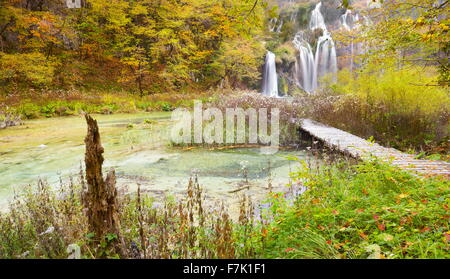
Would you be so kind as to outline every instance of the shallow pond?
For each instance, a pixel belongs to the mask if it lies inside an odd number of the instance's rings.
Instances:
[[[200,184],[205,190],[206,197],[213,200],[224,200],[233,202],[238,196],[231,191],[240,188],[246,179],[251,186],[245,193],[256,198],[263,197],[268,191],[269,180],[271,181],[275,191],[284,189],[289,182],[289,173],[299,165],[289,160],[287,156],[305,157],[304,151],[285,150],[273,155],[263,155],[258,148],[209,149],[205,148],[184,149],[170,147],[169,134],[171,126],[170,113],[142,113],[138,114],[94,115],[98,121],[105,153],[104,173],[110,168],[116,169],[119,187],[133,192],[139,183],[145,191],[157,197],[165,195],[183,195],[186,191],[189,178],[194,173],[198,175]],[[45,179],[52,185],[58,186],[61,177],[64,182],[70,176],[76,176],[84,159],[84,138],[87,130],[84,117],[74,117],[47,119],[28,121],[22,126],[0,130],[0,206],[5,206],[15,191],[27,184],[35,184],[39,178]],[[247,165],[247,176],[243,171],[242,164]]]

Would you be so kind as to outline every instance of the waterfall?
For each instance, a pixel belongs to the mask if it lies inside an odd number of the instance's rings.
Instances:
[[[362,16],[361,20],[359,13],[353,14],[351,10],[346,10],[346,12],[340,17],[340,21],[342,26],[345,30],[349,32],[353,31],[358,30],[364,25],[370,25],[370,19],[366,16]],[[351,37],[350,46],[349,44],[350,52],[350,71],[353,72],[353,68],[355,63],[354,60],[355,55],[357,55],[363,52],[363,47],[362,43],[355,43],[353,37]]]
[[[290,21],[294,23],[296,22],[298,17],[298,12],[299,14],[298,10],[296,11],[295,12],[291,14],[290,19]]]
[[[268,50],[266,57],[266,59],[263,80],[263,93],[265,96],[274,97],[278,97],[278,78],[276,70],[276,67],[275,54],[269,51]]]
[[[352,11],[347,9],[346,11],[340,18],[341,25],[347,30],[351,30],[351,25],[353,23],[349,21],[352,19]]]
[[[348,31],[359,29],[361,27],[360,20],[360,16],[357,12],[354,16],[353,13],[351,10],[346,10],[346,11],[340,18],[341,25]],[[364,22],[366,25],[368,20],[369,20],[365,15],[364,18]]]
[[[318,87],[318,83],[319,79],[328,74],[337,74],[337,58],[335,45],[330,33],[329,33],[323,16],[321,12],[322,3],[320,1],[312,12],[308,30],[313,31],[317,29],[322,29],[322,34],[318,39],[315,54],[314,56],[311,45],[303,38],[303,32],[299,31],[292,42],[299,52],[299,56],[296,62],[296,77],[299,84],[306,92],[313,93]]]
[[[320,1],[315,7],[315,8],[312,12],[310,21],[309,26],[310,30],[321,29],[325,32],[327,29],[324,18],[321,12],[322,3]]]
[[[283,20],[281,20],[278,27],[277,26],[276,32],[279,33],[281,32],[282,28],[284,23]]]
[[[269,22],[269,30],[272,32],[281,33],[282,27],[283,27],[284,23],[282,19],[281,18],[280,22],[278,18],[272,18]]]
[[[269,20],[269,30],[272,32],[274,32],[275,28],[276,28],[276,24],[278,20],[277,18],[273,18]],[[273,26],[270,26],[271,25]]]
[[[310,45],[304,38],[304,33],[299,31],[296,35],[293,41],[294,45],[299,52],[299,58],[296,63],[295,67],[296,77],[297,84],[307,92],[311,92],[315,89],[314,82],[314,77],[316,72],[314,55],[312,49]]]
[[[353,15],[351,10],[347,9],[345,13],[340,17],[340,22],[344,29],[348,31],[352,31],[353,30],[355,26],[354,25],[359,19],[358,13],[355,17]],[[354,56],[355,50],[353,38],[352,37],[350,44],[350,72],[353,72],[354,62]]]
[[[315,59],[315,63],[316,71],[315,80],[313,81],[314,89],[317,89],[318,85],[318,80],[326,75],[332,73],[335,78],[337,71],[337,57],[335,45],[333,40],[331,36],[328,32],[324,32],[324,34],[318,39]]]

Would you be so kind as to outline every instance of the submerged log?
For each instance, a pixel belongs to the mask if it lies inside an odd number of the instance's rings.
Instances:
[[[115,171],[111,170],[108,174],[105,181],[103,178],[102,167],[104,160],[103,156],[104,150],[101,144],[100,136],[97,121],[87,114],[85,116],[88,127],[88,132],[85,141],[86,148],[85,159],[86,172],[87,190],[83,197],[84,205],[87,209],[87,214],[90,232],[95,233],[94,242],[97,246],[100,242],[104,241],[121,256],[125,256],[125,247],[120,232],[119,205],[117,197],[116,180]],[[104,239],[109,233],[109,240]]]

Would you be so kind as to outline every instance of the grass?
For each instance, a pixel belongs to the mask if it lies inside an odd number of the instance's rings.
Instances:
[[[195,178],[191,179],[184,199],[179,200],[169,197],[159,201],[143,194],[139,189],[137,193],[120,195],[120,215],[121,231],[129,258],[328,258],[449,258],[448,243],[450,239],[448,206],[450,194],[448,181],[437,178],[421,178],[377,162],[368,162],[351,166],[340,163],[331,163],[324,166],[311,168],[304,161],[304,166],[292,175],[294,188],[302,186],[302,194],[284,193],[271,193],[266,202],[255,204],[247,196],[241,196],[239,219],[232,220],[224,205],[210,207],[205,199],[203,191]],[[87,229],[87,221],[81,201],[82,181],[81,175],[79,181],[71,181],[54,190],[41,181],[36,188],[28,188],[12,202],[8,211],[0,215],[0,258],[118,258],[109,248],[108,242],[114,241],[116,235],[106,235],[98,247],[92,247],[91,243],[93,236]]]
[[[293,97],[288,101],[266,98],[257,94],[227,90],[214,90],[197,94],[155,94],[143,97],[124,92],[71,90],[67,91],[25,91],[19,94],[0,95],[0,119],[5,115],[11,115],[25,119],[77,115],[83,112],[104,114],[161,111],[171,111],[177,108],[192,108],[194,98],[222,109],[240,107],[245,108],[280,108],[281,134],[280,142],[284,144],[295,143],[296,139],[293,135],[299,127],[290,120],[306,117],[312,118],[324,123],[350,132],[367,139],[372,138],[383,145],[418,154],[422,157],[437,156],[442,160],[448,160],[449,139],[449,113],[448,106],[450,102],[448,92],[443,88],[428,86],[417,87],[416,82],[425,84],[431,80],[426,74],[417,73],[417,69],[399,71],[387,71],[379,76],[364,73],[351,77],[350,73],[344,71],[340,73],[340,83],[329,86],[318,94]]]
[[[283,99],[280,99],[267,97],[255,92],[237,92],[239,93],[229,94],[216,99],[208,105],[219,109],[225,114],[228,108],[233,108],[231,109],[240,108],[244,110],[253,109],[257,112],[267,108],[267,120],[270,124],[273,109],[279,109],[280,143],[284,145],[294,144],[298,143],[298,133],[297,133],[299,125],[293,122],[292,119],[301,118],[304,114],[304,109],[300,100],[295,99],[287,101]],[[246,114],[246,129],[249,130],[249,116]],[[226,127],[224,127],[224,134],[226,138]]]
[[[393,259],[416,258],[450,258],[448,243],[450,239],[449,222],[449,212],[450,190],[448,181],[437,178],[426,179],[398,170],[391,166],[374,162],[367,162],[343,169],[338,165],[324,167],[319,170],[305,169],[293,174],[294,179],[309,189],[294,201],[285,199],[279,194],[273,196],[269,201],[271,207],[267,214],[272,216],[273,220],[267,230],[265,247],[259,251],[262,258],[382,258]]]
[[[346,130],[367,139],[371,137],[386,146],[390,146],[406,151],[412,150],[419,152],[448,154],[450,99],[448,88],[436,86],[428,86],[435,78],[435,74],[426,69],[417,67],[398,70],[386,69],[382,72],[370,72],[366,70],[357,74],[352,74],[347,71],[342,71],[339,75],[339,80],[337,84],[330,85],[319,94],[311,97],[307,106],[311,116],[320,121],[340,129]]]
[[[205,206],[202,190],[195,179],[191,179],[187,188],[185,200],[177,200],[170,197],[156,201],[148,196],[142,195],[140,191],[131,195],[121,194],[120,199],[120,213],[121,233],[126,245],[127,258],[161,258],[165,259],[188,258],[226,258],[251,257],[254,249],[247,247],[241,248],[238,243],[245,231],[238,231],[223,206],[212,208]],[[8,212],[0,215],[0,258],[83,258],[87,259],[100,258],[118,258],[108,244],[118,238],[116,235],[105,235],[102,242],[92,248],[94,235],[87,230],[88,226],[81,200],[83,188],[75,185],[84,185],[82,175],[80,175],[80,181],[60,185],[60,190],[53,190],[41,180],[36,187],[29,187],[12,202]],[[243,199],[239,225],[246,226],[252,227],[249,202]]]
[[[77,115],[84,112],[89,113],[111,114],[116,113],[125,113],[163,111],[171,111],[179,107],[188,107],[192,106],[192,100],[208,98],[206,93],[194,95],[195,94],[156,94],[142,97],[124,92],[96,91],[82,91],[78,90],[60,91],[38,91],[29,90],[20,93],[0,96],[0,114],[13,114],[19,116],[23,119],[34,119],[38,118]]]
[[[303,167],[292,174],[292,191],[288,193],[271,193],[266,202],[255,204],[246,196],[241,197],[239,219],[232,220],[225,205],[210,207],[196,178],[192,178],[186,190],[186,198],[179,200],[170,197],[160,200],[138,193],[120,195],[120,213],[121,233],[125,243],[128,258],[306,258],[311,259],[384,258],[388,259],[409,258],[449,258],[449,243],[450,239],[449,216],[450,187],[448,181],[440,178],[421,178],[379,162],[374,161],[351,165],[346,162],[325,164],[319,167],[303,162]],[[87,218],[81,201],[84,179],[81,173],[78,180],[63,184],[56,191],[42,181],[35,187],[29,187],[13,200],[8,211],[0,215],[0,258],[118,258],[108,247],[118,236],[106,235],[98,246],[92,246],[93,234],[88,231]],[[442,118],[443,109],[430,106],[417,110],[398,107],[382,98],[370,102],[358,95],[345,94],[342,88],[335,87],[333,93],[309,97],[300,97],[284,107],[281,114],[283,142],[288,143],[297,127],[289,120],[293,117],[313,116],[327,123],[337,121],[347,129],[363,135],[370,135],[389,144],[405,148],[438,147],[438,133],[447,122],[432,122]],[[60,95],[56,92],[49,92],[39,98],[30,97],[29,101],[15,101],[14,95],[7,98],[9,109],[30,118],[58,116],[63,111],[77,113],[81,111],[97,112],[107,108],[104,113],[159,109],[170,110],[176,106],[193,104],[182,96],[164,94],[140,98],[128,95],[86,94],[75,92]],[[203,97],[221,109],[229,107],[255,108],[279,106],[278,100],[269,100],[258,95],[242,94],[237,96]],[[388,90],[390,85],[386,82],[379,90]],[[375,118],[384,125],[378,127]],[[401,80],[395,86],[403,87]],[[404,128],[395,131],[397,125]]]

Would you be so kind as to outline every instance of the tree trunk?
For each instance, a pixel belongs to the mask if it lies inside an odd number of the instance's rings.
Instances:
[[[101,144],[99,130],[97,123],[92,117],[87,114],[85,116],[88,127],[88,132],[85,139],[86,149],[85,157],[86,173],[86,179],[88,186],[87,192],[83,200],[87,209],[87,213],[90,232],[95,233],[94,242],[96,246],[103,241],[107,243],[107,247],[112,249],[122,257],[126,257],[124,243],[120,233],[119,206],[117,196],[115,171],[113,170],[108,173],[106,180],[103,179],[102,166],[104,160],[103,156],[104,150]],[[110,234],[109,241],[104,237]]]

